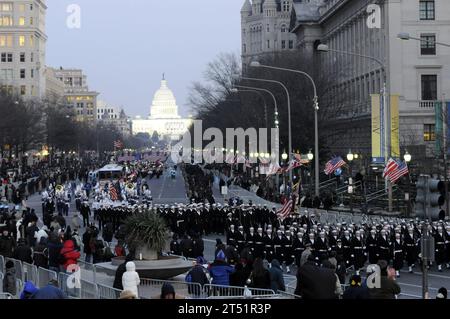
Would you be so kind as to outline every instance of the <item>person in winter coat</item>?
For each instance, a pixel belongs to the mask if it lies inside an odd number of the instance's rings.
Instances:
[[[176,295],[174,287],[170,284],[168,283],[164,283],[161,289],[161,292],[160,299],[176,299]]]
[[[120,290],[123,290],[122,279],[123,275],[126,271],[126,265],[129,261],[133,261],[133,255],[129,254],[128,254],[125,259],[125,262],[124,262],[118,266],[117,271],[116,269],[115,277],[113,285],[113,288]]]
[[[230,274],[234,273],[234,268],[228,264],[225,260],[225,255],[223,251],[219,251],[214,262],[210,265],[209,270],[210,275],[211,273],[212,280],[212,284],[217,285],[229,286]]]
[[[48,238],[48,232],[47,234],[48,228],[45,226],[44,226],[39,230],[37,231],[35,235],[37,245],[38,244],[41,242],[41,238]]]
[[[5,269],[6,269],[3,280],[3,292],[8,293],[14,296],[15,296],[17,292],[16,289],[16,275],[14,262],[10,260],[8,260],[5,265]]]
[[[48,284],[48,285],[38,290],[32,295],[30,299],[46,300],[63,299],[67,299],[67,297],[61,289],[59,289],[57,280],[51,280]]]
[[[269,270],[271,281],[271,289],[277,294],[278,290],[285,291],[285,284],[283,274],[279,261],[277,259],[273,259],[271,263],[271,267]]]
[[[26,240],[22,238],[18,240],[18,245],[14,253],[14,258],[23,262],[27,263],[32,264],[33,260],[32,259],[32,252],[31,248],[27,244]]]
[[[380,288],[370,288],[369,293],[372,299],[395,299],[396,295],[400,294],[401,290],[400,286],[396,283],[395,279],[396,275],[395,273],[395,269],[391,268],[388,269],[388,264],[386,260],[379,260],[378,264],[381,270]]]
[[[30,281],[25,282],[25,283],[23,291],[21,293],[20,298],[21,300],[30,299],[38,290],[38,288],[34,286],[34,284]]]
[[[367,287],[367,286],[362,287],[362,281],[361,276],[357,275],[355,275],[351,278],[350,285],[345,291],[343,295],[343,299],[351,300],[351,299],[355,300],[360,299],[370,299],[369,291]]]
[[[193,258],[202,257],[203,257],[204,253],[204,242],[202,238],[197,234],[198,235],[194,236],[193,243],[193,250],[192,252]]]
[[[264,289],[270,289],[271,287],[271,279],[269,271],[264,267],[263,260],[259,257],[254,260],[253,265],[253,269],[250,275],[248,285],[253,288]]]
[[[206,262],[203,257],[198,257],[196,263],[196,264],[189,272],[186,277],[186,281],[189,283],[193,283],[198,284],[203,288],[204,285],[209,283],[208,276],[207,278],[206,272],[207,272],[203,265],[207,263]],[[204,289],[199,290],[197,285],[189,285],[188,290],[189,294],[191,294],[195,296],[199,296],[201,294],[201,290],[203,290]]]
[[[297,273],[297,286],[295,292],[296,295],[302,296],[302,298],[306,300],[311,299],[336,299],[335,289],[336,291],[336,277],[333,270],[325,268],[320,268],[315,262],[315,256],[310,255],[307,262],[302,266],[299,269]]]
[[[126,263],[126,271],[123,275],[122,278],[122,282],[123,290],[128,290],[132,292],[136,295],[137,299],[139,297],[138,290],[138,285],[140,284],[140,280],[139,275],[136,271],[136,266],[134,262],[131,261]]]
[[[34,265],[37,267],[48,269],[48,255],[47,242],[47,238],[43,237],[42,236],[39,243],[35,248],[33,253],[33,257]]]
[[[28,227],[27,227],[25,232],[26,234],[27,242],[30,247],[34,247],[35,246],[37,242],[36,239],[36,235],[39,230],[40,229],[36,226],[36,222],[34,221],[32,221]]]
[[[87,262],[91,262],[92,253],[90,244],[92,235],[92,231],[91,227],[88,227],[82,237],[83,247],[85,255],[85,261]]]
[[[59,237],[55,233],[51,233],[49,237],[48,248],[49,269],[58,272],[60,271],[60,252],[63,247],[63,245]]]
[[[65,271],[73,272],[71,271],[74,269],[69,269],[67,268],[71,265],[76,265],[80,256],[80,252],[75,249],[75,246],[72,240],[66,240],[63,245],[63,247],[60,252],[61,256],[61,261],[63,261],[62,266]]]
[[[248,278],[244,270],[244,266],[240,263],[237,263],[235,266],[235,270],[230,276],[230,286],[237,287],[244,287]]]
[[[0,255],[4,256],[5,258],[8,257],[8,258],[12,257],[14,252],[15,244],[14,238],[10,236],[9,232],[5,227],[2,232],[2,236],[0,238]]]

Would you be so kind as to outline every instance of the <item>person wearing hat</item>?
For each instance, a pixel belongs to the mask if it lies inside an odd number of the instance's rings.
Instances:
[[[16,274],[14,262],[12,260],[8,260],[5,265],[5,272],[2,284],[3,286],[3,292],[8,293],[14,296],[16,295]]]
[[[225,259],[225,254],[223,251],[219,251],[213,263],[209,267],[209,272],[212,278],[212,284],[217,285],[229,286],[229,282],[230,274],[234,273],[234,268],[227,263]]]
[[[188,284],[188,289],[189,294],[196,297],[200,297],[204,285],[209,283],[208,275],[208,271],[206,270],[204,265],[207,265],[207,261],[202,257],[197,257],[196,263],[192,269],[187,273],[185,280]],[[195,284],[199,284],[201,287],[201,289],[196,285]],[[190,284],[194,284],[195,285],[189,285]]]
[[[350,300],[370,299],[369,291],[367,287],[362,285],[362,281],[361,276],[357,275],[353,275],[351,279],[350,280],[350,285],[345,291],[343,295],[343,299]]]

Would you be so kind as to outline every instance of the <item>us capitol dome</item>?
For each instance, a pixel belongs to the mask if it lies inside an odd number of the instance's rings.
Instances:
[[[168,82],[163,74],[163,78],[161,81],[160,88],[155,92],[150,110],[150,115],[146,120],[139,117],[134,119],[132,125],[133,134],[144,133],[148,133],[151,137],[156,130],[160,138],[167,138],[171,140],[178,140],[188,129],[193,120],[189,118],[184,120],[178,113],[178,108],[175,96],[168,86]]]

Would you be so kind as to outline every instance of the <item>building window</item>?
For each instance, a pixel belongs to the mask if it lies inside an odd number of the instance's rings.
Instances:
[[[30,17],[30,25],[33,25],[34,23],[33,17]]]
[[[283,40],[281,42],[281,47],[282,49],[286,49],[286,42],[287,41]]]
[[[30,11],[33,11],[33,4],[30,4]]]
[[[246,44],[243,44],[243,53],[246,53]]]
[[[35,88],[33,84],[31,87],[31,95],[34,96],[36,95],[35,90]]]
[[[267,32],[270,32],[270,26],[271,25],[267,24]]]
[[[422,100],[426,101],[427,100],[437,100],[437,75],[422,75],[421,77],[422,93]]]
[[[24,26],[25,24],[25,17],[19,17],[19,24],[20,26]]]
[[[19,36],[19,46],[23,47],[24,45],[25,47],[25,36]]]
[[[289,40],[289,49],[293,49],[293,40]]]
[[[30,55],[30,62],[34,62],[34,54],[33,51]]]
[[[32,35],[31,34],[29,39],[30,41],[30,47],[33,47],[34,45],[34,36]]]
[[[31,69],[31,75],[30,73],[31,78],[34,78],[34,69]]]
[[[13,54],[11,53],[2,53],[1,56],[1,62],[13,62]]]
[[[11,35],[0,35],[0,47],[13,47],[13,36]]]
[[[290,5],[289,1],[283,1],[283,11],[288,12],[290,9]]]
[[[420,0],[419,7],[420,5],[420,20],[435,20],[435,1],[433,0]]]
[[[25,5],[24,4],[20,4],[19,6],[19,10],[20,12],[24,12],[25,10]]]
[[[436,36],[434,35],[421,35],[421,55],[436,55]]]
[[[270,49],[270,40],[267,40],[267,49]]]
[[[424,124],[424,141],[435,141],[436,139],[435,128],[435,124]]]
[[[26,62],[25,59],[25,53],[23,52],[21,53],[20,54],[20,62]]]
[[[22,85],[20,88],[20,94],[22,95],[26,95],[26,86]]]
[[[1,3],[1,11],[5,12],[9,12],[12,11],[12,3]]]
[[[281,31],[282,33],[286,33],[287,32],[287,28],[286,25],[283,24],[281,27]]]
[[[25,79],[25,71],[26,73],[25,69],[20,69],[20,77],[21,79]]]
[[[13,25],[13,21],[11,16],[2,16],[0,19],[0,26],[11,26]]]

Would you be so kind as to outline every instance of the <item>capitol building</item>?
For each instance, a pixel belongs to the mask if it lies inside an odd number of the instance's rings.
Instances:
[[[148,133],[151,137],[155,131],[156,131],[161,139],[164,138],[172,140],[178,140],[188,129],[192,122],[192,118],[181,118],[178,113],[178,108],[175,97],[173,93],[168,86],[167,82],[163,76],[159,90],[155,93],[150,111],[150,116],[144,119],[140,117],[136,117],[132,122],[132,130],[133,134],[144,133]]]

